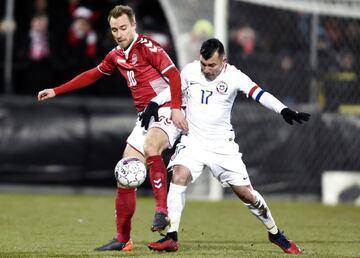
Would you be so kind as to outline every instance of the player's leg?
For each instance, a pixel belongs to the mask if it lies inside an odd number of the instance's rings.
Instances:
[[[300,248],[292,241],[287,239],[283,234],[277,227],[267,204],[264,199],[259,192],[253,189],[251,185],[240,185],[236,186],[232,185],[231,187],[233,191],[243,202],[249,209],[251,213],[259,219],[263,224],[267,230],[268,234],[269,240],[279,246],[284,252],[293,254],[297,254],[301,253]]]
[[[168,213],[171,223],[171,224],[165,237],[156,242],[149,243],[148,246],[151,250],[162,251],[175,251],[179,249],[178,237],[178,233],[182,212],[185,206],[186,197],[185,194],[188,184],[195,181],[201,175],[204,165],[202,158],[202,150],[192,150],[185,145],[180,143],[177,146],[175,153],[171,159],[169,164],[169,168],[173,168],[172,180],[170,185],[167,199]]]
[[[160,119],[158,122],[154,122],[150,124],[149,128],[144,141],[144,152],[148,168],[149,176],[153,191],[156,204],[155,216],[151,228],[152,231],[160,231],[166,228],[169,224],[167,205],[167,170],[161,155],[166,148],[171,148],[176,140],[180,135],[180,130],[175,127],[171,120],[171,109],[168,107],[158,109]]]
[[[241,153],[231,155],[214,155],[212,159],[216,162],[211,168],[215,177],[218,178],[223,186],[230,186],[235,194],[240,198],[249,209],[252,214],[260,220],[268,231],[269,240],[277,245],[285,252],[295,254],[301,253],[301,251],[293,241],[287,239],[278,229],[269,208],[263,197],[262,197],[260,193],[253,189],[245,166],[241,158]]]
[[[249,209],[251,213],[257,217],[265,226],[268,232],[268,237],[271,242],[279,246],[285,253],[296,254],[301,254],[301,249],[292,240],[288,240],[284,234],[278,229],[272,216],[270,210],[261,194],[252,188],[250,184],[249,186],[231,186],[234,192],[244,203]]]
[[[269,209],[263,197],[249,185],[241,186],[243,185],[237,186],[232,185],[231,187],[233,191],[244,203],[249,209],[251,213],[259,219],[270,233],[276,234],[278,231],[277,227]]]
[[[118,184],[117,187],[115,202],[116,228],[117,229],[115,238],[108,243],[95,249],[97,251],[109,251],[113,250],[124,251],[131,251],[133,248],[133,244],[130,238],[132,218],[134,214],[136,206],[136,188],[125,188]],[[144,162],[144,156],[138,151],[129,145],[127,145],[124,152],[123,157],[136,157]]]
[[[211,163],[210,167],[214,177],[219,179],[220,183],[225,187],[230,186],[235,194],[241,199],[250,210],[265,226],[269,232],[275,233],[277,232],[277,228],[266,203],[262,196],[257,191],[253,190],[246,167],[242,160],[242,154],[236,151],[232,152],[230,150],[236,148],[230,148],[229,146],[229,154],[225,155],[219,155],[215,153],[211,153]]]
[[[166,228],[169,224],[167,205],[167,170],[161,154],[169,145],[167,134],[163,130],[159,128],[154,127],[150,128],[147,134],[144,145],[144,151],[146,159],[146,162],[149,174],[149,178],[151,183],[156,205],[154,221],[151,227],[151,231],[160,231]]]
[[[185,206],[186,197],[185,194],[188,185],[191,181],[192,177],[189,169],[184,166],[180,165],[175,165],[173,169],[173,173],[172,180],[170,184],[168,196],[167,195],[168,214],[171,224],[166,235],[161,239],[156,242],[149,243],[148,245],[149,249],[159,251],[177,251],[179,247],[178,238],[178,231],[180,223],[182,212]]]

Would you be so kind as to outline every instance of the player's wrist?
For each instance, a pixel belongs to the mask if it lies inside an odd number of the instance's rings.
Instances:
[[[55,95],[55,96],[59,95],[63,93],[59,85],[58,87],[56,87],[52,89]]]

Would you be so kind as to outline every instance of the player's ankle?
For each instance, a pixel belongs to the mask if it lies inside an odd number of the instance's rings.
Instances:
[[[168,215],[168,211],[167,208],[161,207],[156,207],[156,212],[162,213],[166,215]]]
[[[168,232],[167,235],[169,237],[175,241],[178,241],[178,238],[177,231],[172,231],[174,232]]]

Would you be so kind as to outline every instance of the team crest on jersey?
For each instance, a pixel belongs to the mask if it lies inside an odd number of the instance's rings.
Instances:
[[[225,94],[227,92],[228,88],[228,85],[224,82],[222,81],[218,83],[216,87],[217,92],[221,94]]]
[[[136,54],[134,54],[133,53],[132,57],[131,61],[132,59],[132,64],[135,65],[137,63],[138,59]]]

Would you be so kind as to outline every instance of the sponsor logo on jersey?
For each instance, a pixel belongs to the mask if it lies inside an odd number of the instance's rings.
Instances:
[[[137,62],[138,60],[138,59],[136,54],[134,54],[133,53],[132,58],[131,60],[133,61],[131,61],[134,66]]]
[[[222,81],[218,83],[216,87],[217,92],[221,94],[225,94],[227,92],[228,88],[228,85],[224,82]]]

